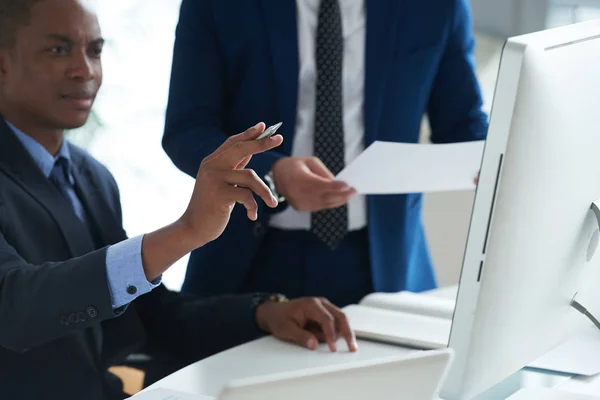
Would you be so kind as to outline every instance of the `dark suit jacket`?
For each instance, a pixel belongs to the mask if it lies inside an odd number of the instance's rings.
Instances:
[[[255,325],[251,296],[234,296],[203,300],[169,291],[162,286],[134,301],[118,316],[112,309],[105,267],[107,246],[127,239],[121,223],[121,211],[117,186],[108,170],[81,149],[70,144],[77,190],[98,234],[93,238],[79,221],[69,204],[43,175],[27,152],[0,117],[0,398],[9,400],[26,399],[94,400],[122,398],[120,383],[106,372],[107,367],[120,362],[145,342],[149,352],[169,352],[183,364],[191,362],[254,338],[260,334]]]
[[[283,120],[281,131],[285,139],[281,148],[253,157],[250,166],[261,176],[265,176],[276,160],[291,153],[294,137],[298,92],[298,44],[295,0],[183,0],[174,50],[170,93],[163,146],[178,168],[195,177],[200,162],[230,135],[241,132],[261,120],[269,125]],[[365,146],[376,140],[413,143],[418,141],[422,116],[428,114],[432,131],[431,141],[442,143],[484,139],[487,129],[487,117],[481,110],[482,100],[474,69],[473,58],[474,44],[468,0],[366,0],[366,39],[364,108]],[[373,283],[375,291],[423,290],[433,288],[436,284],[421,221],[421,194],[368,196],[368,220]],[[237,292],[268,229],[270,211],[260,202],[259,219],[255,222],[248,220],[242,207],[237,207],[225,232],[219,239],[192,254],[183,290],[205,295]]]

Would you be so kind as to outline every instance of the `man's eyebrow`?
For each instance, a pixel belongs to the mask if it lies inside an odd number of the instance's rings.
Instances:
[[[56,34],[49,34],[45,37],[52,39],[67,43],[71,45],[75,43],[76,42],[69,37],[64,35]]]
[[[52,39],[60,41],[65,43],[71,45],[75,44],[76,42],[68,36],[59,34],[50,34],[45,37]],[[91,43],[96,45],[100,45],[104,44],[105,40],[104,38],[100,37],[97,38],[91,41]]]

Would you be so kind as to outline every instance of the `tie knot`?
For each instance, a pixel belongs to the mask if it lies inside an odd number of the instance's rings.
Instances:
[[[59,157],[55,162],[52,170],[50,175],[51,179],[55,180],[56,182],[61,184],[61,185],[70,183],[69,174],[69,160],[63,157]]]

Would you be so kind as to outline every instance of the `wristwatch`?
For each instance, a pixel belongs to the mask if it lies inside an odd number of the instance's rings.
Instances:
[[[277,293],[255,293],[252,300],[252,305],[255,310],[259,305],[269,302],[284,303],[290,301],[285,295]]]
[[[285,197],[282,196],[278,194],[273,175],[273,171],[269,171],[265,176],[264,179],[268,186],[270,190],[274,196],[280,204],[286,201]]]
[[[256,313],[259,306],[266,303],[271,302],[280,303],[284,303],[289,301],[287,297],[281,294],[275,293],[255,293],[252,299],[252,305],[251,307],[255,325],[258,331],[262,332],[267,333],[266,331],[261,328],[256,318]]]

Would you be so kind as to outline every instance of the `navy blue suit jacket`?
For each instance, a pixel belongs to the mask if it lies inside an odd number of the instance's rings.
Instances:
[[[180,169],[194,177],[202,159],[212,152],[230,135],[241,132],[261,120],[270,125],[283,120],[282,134],[285,140],[281,148],[254,157],[250,165],[260,176],[264,176],[276,160],[292,153],[298,93],[298,45],[295,0],[183,0],[174,51],[170,92],[163,143],[165,150]],[[364,116],[366,147],[374,141],[417,142],[423,116],[427,112],[432,130],[431,140],[437,143],[478,140],[484,138],[487,130],[487,117],[481,110],[482,100],[474,69],[473,56],[474,43],[468,0],[366,0],[366,38]],[[421,220],[421,194],[370,196],[368,200],[368,219],[373,283],[375,291],[423,290],[435,287],[435,278],[427,248]],[[236,207],[231,222],[222,237],[192,254],[184,289],[204,295],[235,292],[246,274],[269,223],[270,211],[261,206],[258,222],[249,222],[242,207]],[[398,171],[409,175],[412,171]]]

